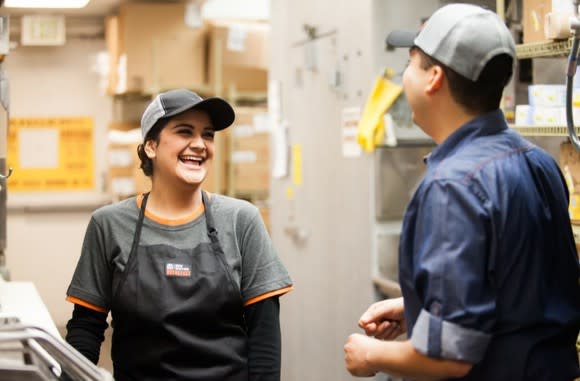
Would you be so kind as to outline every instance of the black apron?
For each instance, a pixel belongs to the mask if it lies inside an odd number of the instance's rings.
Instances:
[[[202,193],[207,229],[211,243],[201,243],[192,250],[184,250],[165,245],[139,246],[140,238],[148,195],[144,195],[131,251],[124,271],[115,273],[113,277],[114,292],[111,311],[113,320],[112,358],[114,365],[114,377],[116,381],[135,380],[160,380],[247,381],[247,341],[240,290],[234,281],[228,268],[225,255],[219,242],[205,192]]]

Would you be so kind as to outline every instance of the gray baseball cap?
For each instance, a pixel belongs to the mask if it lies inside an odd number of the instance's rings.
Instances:
[[[142,135],[144,139],[153,126],[161,119],[171,117],[193,108],[203,110],[207,112],[211,118],[214,129],[217,131],[225,129],[233,123],[235,119],[235,114],[233,109],[228,102],[221,98],[217,97],[208,98],[204,99],[194,92],[184,89],[176,89],[158,94],[152,102],[147,107],[142,115],[141,124]]]
[[[387,38],[387,46],[394,47],[418,47],[428,55],[442,63],[461,75],[473,81],[477,80],[486,64],[494,57],[501,54],[507,54],[515,60],[515,43],[509,30],[501,19],[493,12],[477,6],[468,4],[450,4],[440,8],[427,20],[419,33],[409,33],[409,31],[392,31]]]

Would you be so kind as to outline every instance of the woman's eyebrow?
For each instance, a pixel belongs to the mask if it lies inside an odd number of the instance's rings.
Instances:
[[[194,126],[193,124],[186,122],[177,122],[173,127],[173,128],[184,127],[189,127],[193,128]]]
[[[188,122],[179,122],[173,126],[173,128],[186,127],[193,128],[197,127],[193,124]],[[209,124],[201,128],[201,129],[206,130],[214,130],[214,128],[212,124]]]

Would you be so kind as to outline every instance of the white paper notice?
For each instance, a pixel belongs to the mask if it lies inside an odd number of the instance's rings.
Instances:
[[[46,128],[28,128],[19,131],[18,139],[19,139],[19,158],[20,167],[24,169],[47,168],[58,168],[59,164],[59,133],[58,129]]]
[[[274,126],[273,130],[271,134],[273,151],[272,174],[272,178],[283,178],[288,176],[289,169],[288,171],[289,150],[287,134],[288,134],[288,122],[284,121],[278,125]]]
[[[343,108],[341,121],[342,145],[342,153],[344,157],[358,157],[362,155],[362,150],[357,140],[358,123],[361,116],[361,107]]]
[[[185,13],[185,23],[187,27],[194,28],[199,28],[203,26],[203,21],[201,9],[201,5],[191,2],[186,4]]]
[[[278,80],[269,80],[268,85],[268,96],[267,100],[268,104],[268,113],[271,119],[275,124],[271,124],[275,125],[282,120],[281,82]]]
[[[234,24],[230,26],[227,39],[227,49],[231,51],[240,51],[240,52],[245,50],[247,33],[248,32],[248,28],[242,25],[238,24]]]

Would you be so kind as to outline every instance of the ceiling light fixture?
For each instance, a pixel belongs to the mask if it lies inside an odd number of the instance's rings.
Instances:
[[[86,6],[90,0],[4,0],[4,6],[10,8],[81,8]]]

